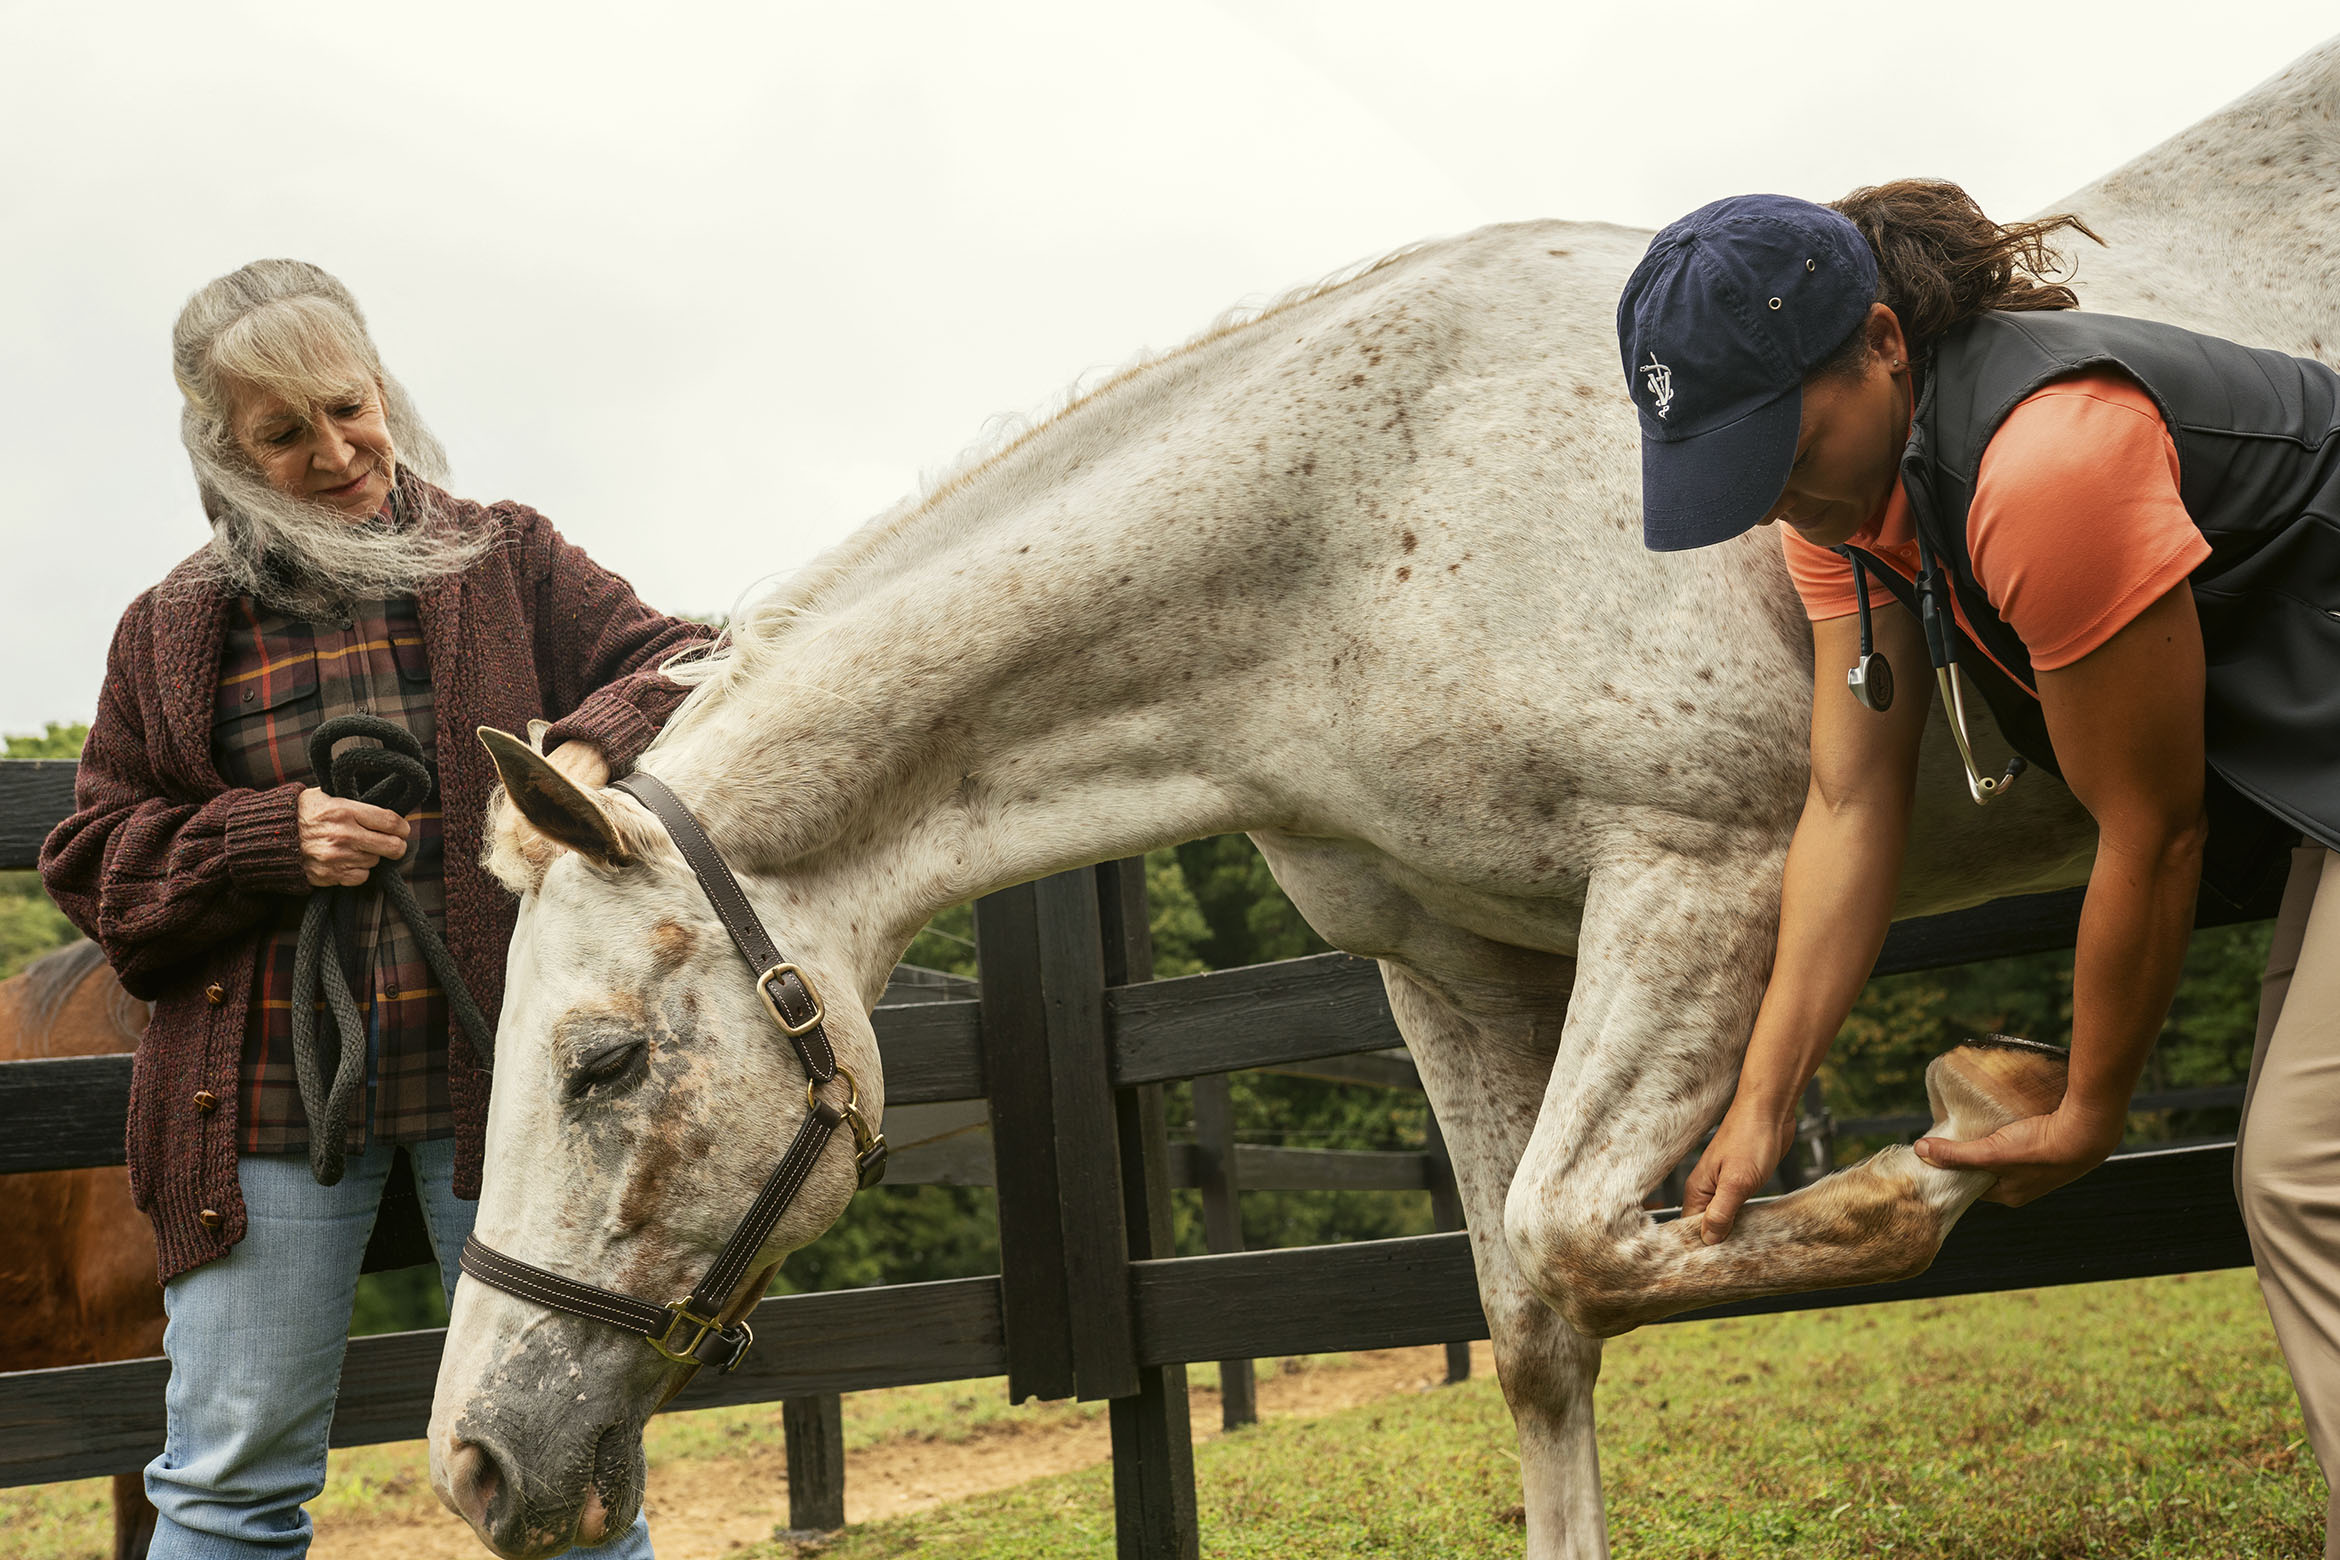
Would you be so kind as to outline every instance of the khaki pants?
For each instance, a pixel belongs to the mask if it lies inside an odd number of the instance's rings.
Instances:
[[[2335,1494],[2327,1516],[2326,1560],[2340,1560],[2340,854],[2310,846],[2295,852],[2272,943],[2236,1155],[2235,1185],[2267,1307],[2302,1404],[2310,1445]]]

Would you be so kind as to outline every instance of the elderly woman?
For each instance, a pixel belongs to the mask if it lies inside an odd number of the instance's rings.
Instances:
[[[478,505],[442,492],[443,453],[379,358],[351,294],[314,265],[260,261],[206,285],[184,306],[173,335],[185,441],[213,532],[210,544],[129,605],[117,629],[70,816],[48,839],[41,864],[49,892],[155,1011],[136,1058],[127,1143],[134,1196],[153,1221],[168,1314],[168,1439],[145,1479],[160,1516],[152,1556],[295,1556],[308,1548],[356,1281],[385,1183],[403,1146],[449,1294],[478,1197],[490,1077],[424,960],[418,934],[372,890],[355,890],[339,931],[364,1065],[338,1153],[316,1154],[296,1074],[293,986],[304,902],[321,888],[365,883],[379,861],[392,861],[492,1024],[516,908],[476,862],[493,771],[469,732],[551,718],[542,743],[571,777],[596,785],[637,757],[682,695],[657,669],[709,633],[659,614],[523,504]],[[327,793],[309,764],[308,738],[327,719],[362,712],[402,728],[419,748],[432,785],[407,815]],[[578,1533],[613,1556],[651,1552],[640,1520],[627,1534]]]

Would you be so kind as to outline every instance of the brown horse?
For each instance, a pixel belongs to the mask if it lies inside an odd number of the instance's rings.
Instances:
[[[12,1239],[0,1246],[0,1369],[25,1371],[160,1354],[165,1320],[150,1224],[132,1203],[126,1169],[108,1167],[10,1177]],[[0,1061],[99,1055],[133,1050],[147,1023],[149,1008],[120,987],[94,943],[79,941],[46,955],[0,986]],[[114,1478],[115,1560],[143,1560],[157,1519],[138,1474],[126,1472]]]

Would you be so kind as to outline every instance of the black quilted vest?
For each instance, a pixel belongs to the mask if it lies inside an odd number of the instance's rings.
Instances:
[[[1985,313],[1942,339],[1922,386],[1901,468],[1914,522],[1949,576],[1972,634],[2013,677],[1973,653],[1959,658],[2011,743],[2031,761],[2060,774],[2040,709],[2027,649],[1990,603],[1975,577],[1966,532],[1975,479],[1986,444],[2018,403],[2050,381],[2085,371],[2114,368],[2138,382],[2157,404],[2177,446],[2181,500],[2212,550],[2191,577],[2207,660],[2206,733],[2212,830],[2204,880],[2240,904],[2264,894],[2293,836],[2302,832],[2340,849],[2340,375],[2321,363],[2142,320],[2074,311]],[[1871,570],[1910,605],[1914,592],[1902,577],[1870,559]]]

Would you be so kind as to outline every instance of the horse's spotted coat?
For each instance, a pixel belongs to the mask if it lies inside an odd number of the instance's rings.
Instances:
[[[1311,923],[1337,945],[1376,957],[1454,1156],[1505,1389],[1519,1425],[1529,1553],[1543,1560],[1606,1554],[1591,1406],[1600,1335],[1706,1302],[1913,1272],[1987,1183],[1891,1151],[1793,1197],[1752,1209],[1721,1246],[1647,1220],[1640,1199],[1726,1103],[1771,956],[1780,862],[1804,797],[1812,643],[1768,532],[1688,555],[1640,549],[1636,431],[1614,356],[1613,300],[1648,235],[1595,224],[1498,227],[1421,249],[1119,380],[902,515],[871,526],[735,627],[738,642],[644,760],[707,821],[776,938],[830,999],[830,1032],[869,1096],[883,1087],[865,1011],[899,952],[932,911],[1002,884],[1207,833],[1248,830]],[[801,1085],[677,856],[652,840],[622,869],[560,853],[530,871],[501,1036],[481,1237],[587,1276],[632,1271],[647,1294],[685,1291],[802,1110]],[[2340,45],[2326,46],[2238,105],[2068,201],[2113,243],[2081,257],[2085,301],[2316,354],[2340,338]],[[466,1285],[449,1335],[431,1441],[439,1487],[456,1435],[490,1436],[545,1492],[528,1521],[548,1531],[586,1502],[585,1449],[634,1424],[663,1379],[640,1344]],[[2092,850],[2086,817],[2044,774],[1984,814],[1971,807],[1939,729],[1929,735],[1900,914],[2080,881]],[[627,993],[654,1015],[687,990],[700,1008],[662,1041],[637,1103],[589,1126],[560,1093],[559,1024]],[[585,1364],[588,1396],[491,1384],[524,1344]],[[851,1189],[841,1153],[769,1253],[812,1239]],[[1989,1131],[1996,1104],[1962,1075],[1936,1091],[1949,1132]],[[657,1228],[676,1254],[663,1273],[628,1263]],[[516,823],[498,854],[531,869],[543,854]],[[598,1497],[622,1521],[639,1493],[602,1482]],[[624,839],[634,802],[604,793]]]

